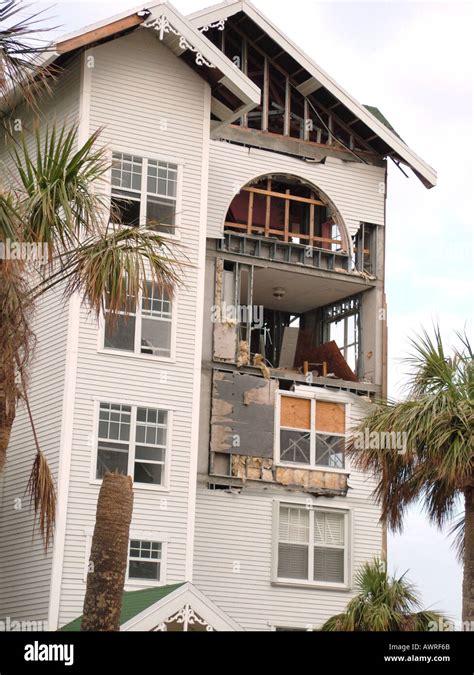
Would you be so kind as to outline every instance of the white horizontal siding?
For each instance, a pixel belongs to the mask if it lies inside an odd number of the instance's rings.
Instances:
[[[260,176],[272,173],[288,173],[312,183],[330,198],[339,211],[351,235],[356,234],[361,222],[368,222],[384,226],[384,192],[385,168],[353,162],[345,162],[328,158],[325,164],[315,164],[296,158],[256,148],[239,146],[228,142],[212,140],[210,144],[209,201],[208,238],[222,238],[225,218],[232,199],[239,190],[250,181]]]
[[[364,562],[381,553],[382,543],[382,529],[379,522],[380,510],[371,497],[375,482],[363,473],[351,470],[347,498],[313,498],[307,493],[273,487],[266,492],[245,485],[240,495],[198,487],[196,519],[196,541],[194,563],[194,584],[246,630],[262,631],[269,630],[272,625],[284,626],[294,624],[317,628],[329,617],[343,610],[355,591],[327,590],[289,586],[275,586],[271,584],[272,565],[273,507],[274,500],[300,501],[304,505],[309,496],[314,505],[324,507],[337,507],[351,509],[350,558],[352,573]],[[351,404],[351,419],[355,421],[363,412],[362,406]]]
[[[134,506],[131,530],[155,531],[167,537],[166,584],[184,580],[188,513],[189,472],[194,378],[201,375],[194,370],[197,296],[198,250],[201,238],[205,237],[205,224],[200,222],[201,201],[207,197],[201,191],[203,155],[207,150],[203,138],[206,121],[205,106],[209,87],[202,79],[161,44],[154,33],[141,31],[91,50],[88,54],[94,56],[91,81],[90,131],[103,126],[101,142],[125,152],[159,158],[164,157],[183,166],[180,238],[189,264],[183,272],[183,284],[177,295],[176,359],[174,363],[98,352],[98,328],[95,320],[82,311],[79,334],[79,351],[74,416],[72,456],[59,622],[61,626],[81,613],[85,588],[86,530],[94,527],[99,486],[90,482],[93,463],[94,405],[97,400],[121,400],[173,410],[170,485],[169,493],[134,486]],[[162,373],[166,373],[167,381],[163,382]]]
[[[45,555],[39,532],[33,533],[34,521],[28,498],[25,491],[35,455],[35,446],[25,407],[19,404],[7,455],[7,462],[3,478],[0,518],[0,616],[26,620],[47,621],[51,574],[52,546]],[[57,483],[64,383],[67,330],[67,310],[59,293],[49,292],[37,305],[32,327],[37,341],[32,362],[29,395],[34,422],[41,448],[47,458],[54,479]],[[53,86],[52,94],[45,97],[41,106],[42,122],[39,129],[43,139],[46,125],[54,123],[58,129],[63,124],[75,124],[78,120],[79,88],[79,63],[77,59],[65,68],[60,79]],[[33,148],[34,139],[30,132],[34,127],[32,114],[21,107],[13,117],[21,120],[29,149]],[[5,148],[1,154],[2,178],[5,182],[15,180],[11,173],[12,165]],[[16,498],[22,499],[22,510],[13,509]]]

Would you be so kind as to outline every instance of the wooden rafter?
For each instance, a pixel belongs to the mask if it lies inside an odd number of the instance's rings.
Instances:
[[[77,37],[62,41],[56,44],[56,51],[60,54],[66,53],[79,48],[112,36],[126,30],[140,25],[145,21],[147,17],[134,14],[118,20],[96,29],[92,30]]]
[[[242,191],[269,196],[290,201],[294,201],[321,206],[326,206],[322,201],[310,198],[303,197],[296,195],[292,195],[287,192],[283,193],[258,188],[248,187],[244,187]]]

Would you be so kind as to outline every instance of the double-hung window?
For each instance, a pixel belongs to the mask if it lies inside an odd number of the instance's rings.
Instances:
[[[99,416],[97,438],[97,453],[96,478],[101,480],[106,472],[116,472],[133,476],[134,482],[158,486],[163,486],[165,482],[165,468],[168,451],[168,412],[164,410],[115,403],[101,402],[99,408]]]
[[[156,231],[171,235],[175,234],[177,206],[178,176],[178,164],[118,152],[114,152],[112,156],[111,189],[111,205],[113,215],[121,224],[135,226],[150,223]]]
[[[345,404],[318,400],[296,396],[290,396],[282,394],[280,400],[279,433],[276,437],[276,463],[292,465],[299,465],[309,468],[322,467],[343,469],[345,465],[344,453],[345,443]]]
[[[162,580],[162,543],[155,541],[148,541],[132,539],[129,546],[128,571],[128,580],[141,580],[158,582]]]
[[[136,303],[133,298],[128,302],[131,306],[135,305],[135,310],[120,312],[112,321],[106,306],[105,316],[104,348],[108,349],[147,355],[164,358],[170,358],[171,354],[172,328],[172,302],[166,291],[152,286],[151,282],[146,282],[146,288],[140,295]]]
[[[278,531],[276,575],[277,580],[295,580],[326,584],[347,584],[348,512],[344,510],[311,508],[299,505],[279,504],[278,511]]]

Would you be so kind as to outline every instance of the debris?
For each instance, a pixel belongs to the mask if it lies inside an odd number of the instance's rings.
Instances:
[[[237,361],[237,367],[239,368],[244,367],[249,365],[250,361],[250,357],[249,346],[246,341],[242,340],[239,344],[239,349]]]
[[[271,375],[270,371],[267,366],[266,366],[264,357],[260,354],[256,353],[258,354],[255,354],[253,360],[253,364],[255,367],[259,367],[265,379],[271,379]]]

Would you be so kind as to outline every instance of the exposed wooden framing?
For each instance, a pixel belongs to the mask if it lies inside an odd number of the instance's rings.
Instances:
[[[315,213],[315,206],[314,204],[310,204],[309,211],[309,240],[312,242],[314,239]],[[312,198],[313,197],[313,193],[311,193]]]
[[[113,22],[106,25],[83,34],[77,37],[62,41],[57,43],[55,47],[56,52],[60,54],[66,53],[79,48],[109,37],[115,34],[140,25],[148,18],[146,17],[133,14],[129,16]]]
[[[289,77],[287,75],[285,83],[285,106],[284,129],[284,135],[289,137],[290,133],[290,124],[291,102],[291,85]]]
[[[330,146],[333,142],[333,118],[331,114],[329,114],[328,117],[328,128],[329,132],[328,139],[328,143]]]
[[[254,201],[254,194],[252,191],[249,196],[249,202],[248,217],[247,230],[248,234],[252,234],[253,217]]]
[[[337,117],[335,117],[336,124],[346,131],[348,134],[352,134],[355,140],[373,154],[375,152],[373,148],[361,137],[357,134],[348,126],[344,123]],[[314,105],[318,106],[324,113],[330,115],[330,110],[318,101]]]
[[[264,59],[264,82],[262,100],[262,131],[268,131],[269,113],[269,82],[270,78],[269,73],[269,60],[266,56]]]
[[[258,188],[249,187],[245,187],[241,190],[253,193],[260,194],[287,200],[291,201],[295,201],[322,206],[326,206],[322,201],[314,199],[290,194],[286,190],[286,193],[281,193],[269,190]]]
[[[248,233],[248,224],[237,223],[226,221],[225,224],[225,228],[244,230],[246,234],[260,233],[265,236],[274,235],[284,236],[285,230],[269,228],[267,235],[265,226],[252,225],[252,232]],[[291,224],[289,224],[288,233],[289,237],[297,237],[312,243],[316,242],[340,245],[341,247],[344,241],[335,239],[313,236],[311,241],[310,235],[303,234],[292,231]]]
[[[241,53],[242,61],[242,72],[246,75],[248,75],[248,47],[246,37],[245,39],[245,35],[242,40],[242,49]],[[248,125],[248,115],[246,112],[242,117],[242,125],[247,128]]]
[[[265,227],[265,236],[268,237],[270,228],[271,210],[271,198],[270,194],[267,194],[266,199]],[[272,188],[272,180],[267,178],[267,192],[271,194]]]
[[[310,126],[307,122],[312,119],[310,113],[310,109],[308,100],[307,100],[305,96],[304,103],[304,140],[309,142],[310,138]]]
[[[336,103],[329,107],[329,111],[330,109],[331,111],[336,108],[340,106],[341,105],[342,105],[340,101],[337,101]]]
[[[290,202],[288,199],[285,201],[284,224],[284,241],[287,242],[289,241],[290,215]],[[288,188],[286,191],[286,195],[290,195],[290,191]]]

